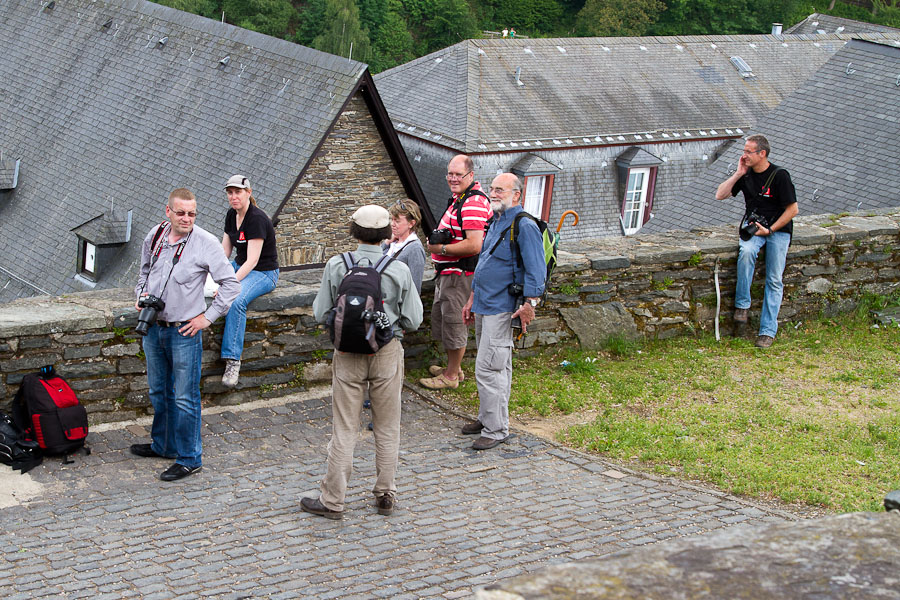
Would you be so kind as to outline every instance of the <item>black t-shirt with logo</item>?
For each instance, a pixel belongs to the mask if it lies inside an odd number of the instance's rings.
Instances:
[[[771,226],[777,220],[788,206],[797,202],[795,189],[788,172],[783,168],[776,173],[768,189],[763,189],[771,174],[778,166],[770,163],[769,167],[761,173],[756,173],[752,169],[735,183],[732,190],[732,196],[736,196],[739,192],[743,192],[748,213],[755,209],[757,213],[766,218]],[[794,221],[790,220],[780,231],[792,234]],[[751,189],[748,190],[748,178],[749,176]]]
[[[240,228],[236,227],[237,212],[232,207],[227,211],[224,230],[229,237],[231,244],[236,250],[235,262],[239,265],[243,265],[247,259],[247,241],[253,239],[263,239],[264,241],[258,262],[254,269],[258,271],[269,271],[278,269],[278,262],[274,228],[271,221],[264,211],[251,203]]]

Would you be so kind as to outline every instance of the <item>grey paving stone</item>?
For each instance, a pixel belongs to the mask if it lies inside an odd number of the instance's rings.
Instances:
[[[43,496],[0,511],[0,547],[12,549],[0,564],[0,579],[16,592],[3,598],[59,597],[86,590],[80,597],[209,598],[283,597],[336,598],[465,598],[474,587],[559,562],[593,557],[678,536],[699,534],[740,522],[768,522],[785,519],[787,515],[669,480],[632,473],[615,480],[599,474],[616,467],[518,432],[499,453],[469,451],[470,439],[457,434],[458,416],[446,414],[427,401],[405,391],[400,460],[397,479],[400,508],[389,519],[377,515],[371,502],[374,479],[374,440],[362,422],[343,521],[327,521],[300,511],[299,498],[316,495],[325,470],[325,449],[331,431],[329,398],[315,398],[244,412],[237,410],[203,416],[204,471],[168,486],[157,479],[166,462],[131,458],[127,447],[140,439],[130,430],[113,429],[91,435],[92,459],[65,466],[49,460],[28,475],[46,487]],[[63,587],[79,580],[78,591]]]

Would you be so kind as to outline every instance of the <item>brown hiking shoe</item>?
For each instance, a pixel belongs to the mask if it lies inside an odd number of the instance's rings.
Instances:
[[[480,434],[483,429],[483,425],[479,420],[475,420],[477,421],[470,422],[462,426],[461,431],[464,435]]]
[[[733,319],[736,323],[748,323],[749,317],[749,309],[744,309],[736,308],[734,312]]]
[[[761,335],[756,338],[755,346],[761,348],[767,348],[771,347],[774,341],[773,337],[766,335]]]

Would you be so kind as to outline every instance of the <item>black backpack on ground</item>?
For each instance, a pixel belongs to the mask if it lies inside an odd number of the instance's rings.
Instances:
[[[42,368],[40,373],[25,375],[12,404],[12,417],[15,423],[24,432],[24,439],[37,442],[42,454],[63,455],[65,464],[71,463],[67,456],[84,447],[88,455],[91,451],[84,446],[88,432],[88,422],[86,410],[79,402],[74,392],[64,379],[58,376],[51,366]]]
[[[36,442],[25,440],[22,432],[15,424],[10,416],[0,411],[0,462],[24,473],[43,462],[39,452],[39,448]]]
[[[393,338],[393,329],[384,308],[381,287],[381,274],[394,259],[394,256],[383,256],[373,265],[361,267],[350,252],[346,252],[341,255],[347,270],[338,288],[334,307],[329,311],[326,321],[330,336],[336,350],[353,353],[366,354],[374,354]]]

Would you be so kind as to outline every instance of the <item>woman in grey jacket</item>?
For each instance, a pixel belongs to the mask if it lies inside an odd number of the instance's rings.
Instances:
[[[421,214],[417,205],[412,201],[408,199],[399,201],[390,207],[392,237],[390,241],[382,246],[384,253],[393,256],[407,265],[412,275],[417,290],[421,295],[421,290],[426,254],[423,246],[416,233],[418,227],[421,221]]]

